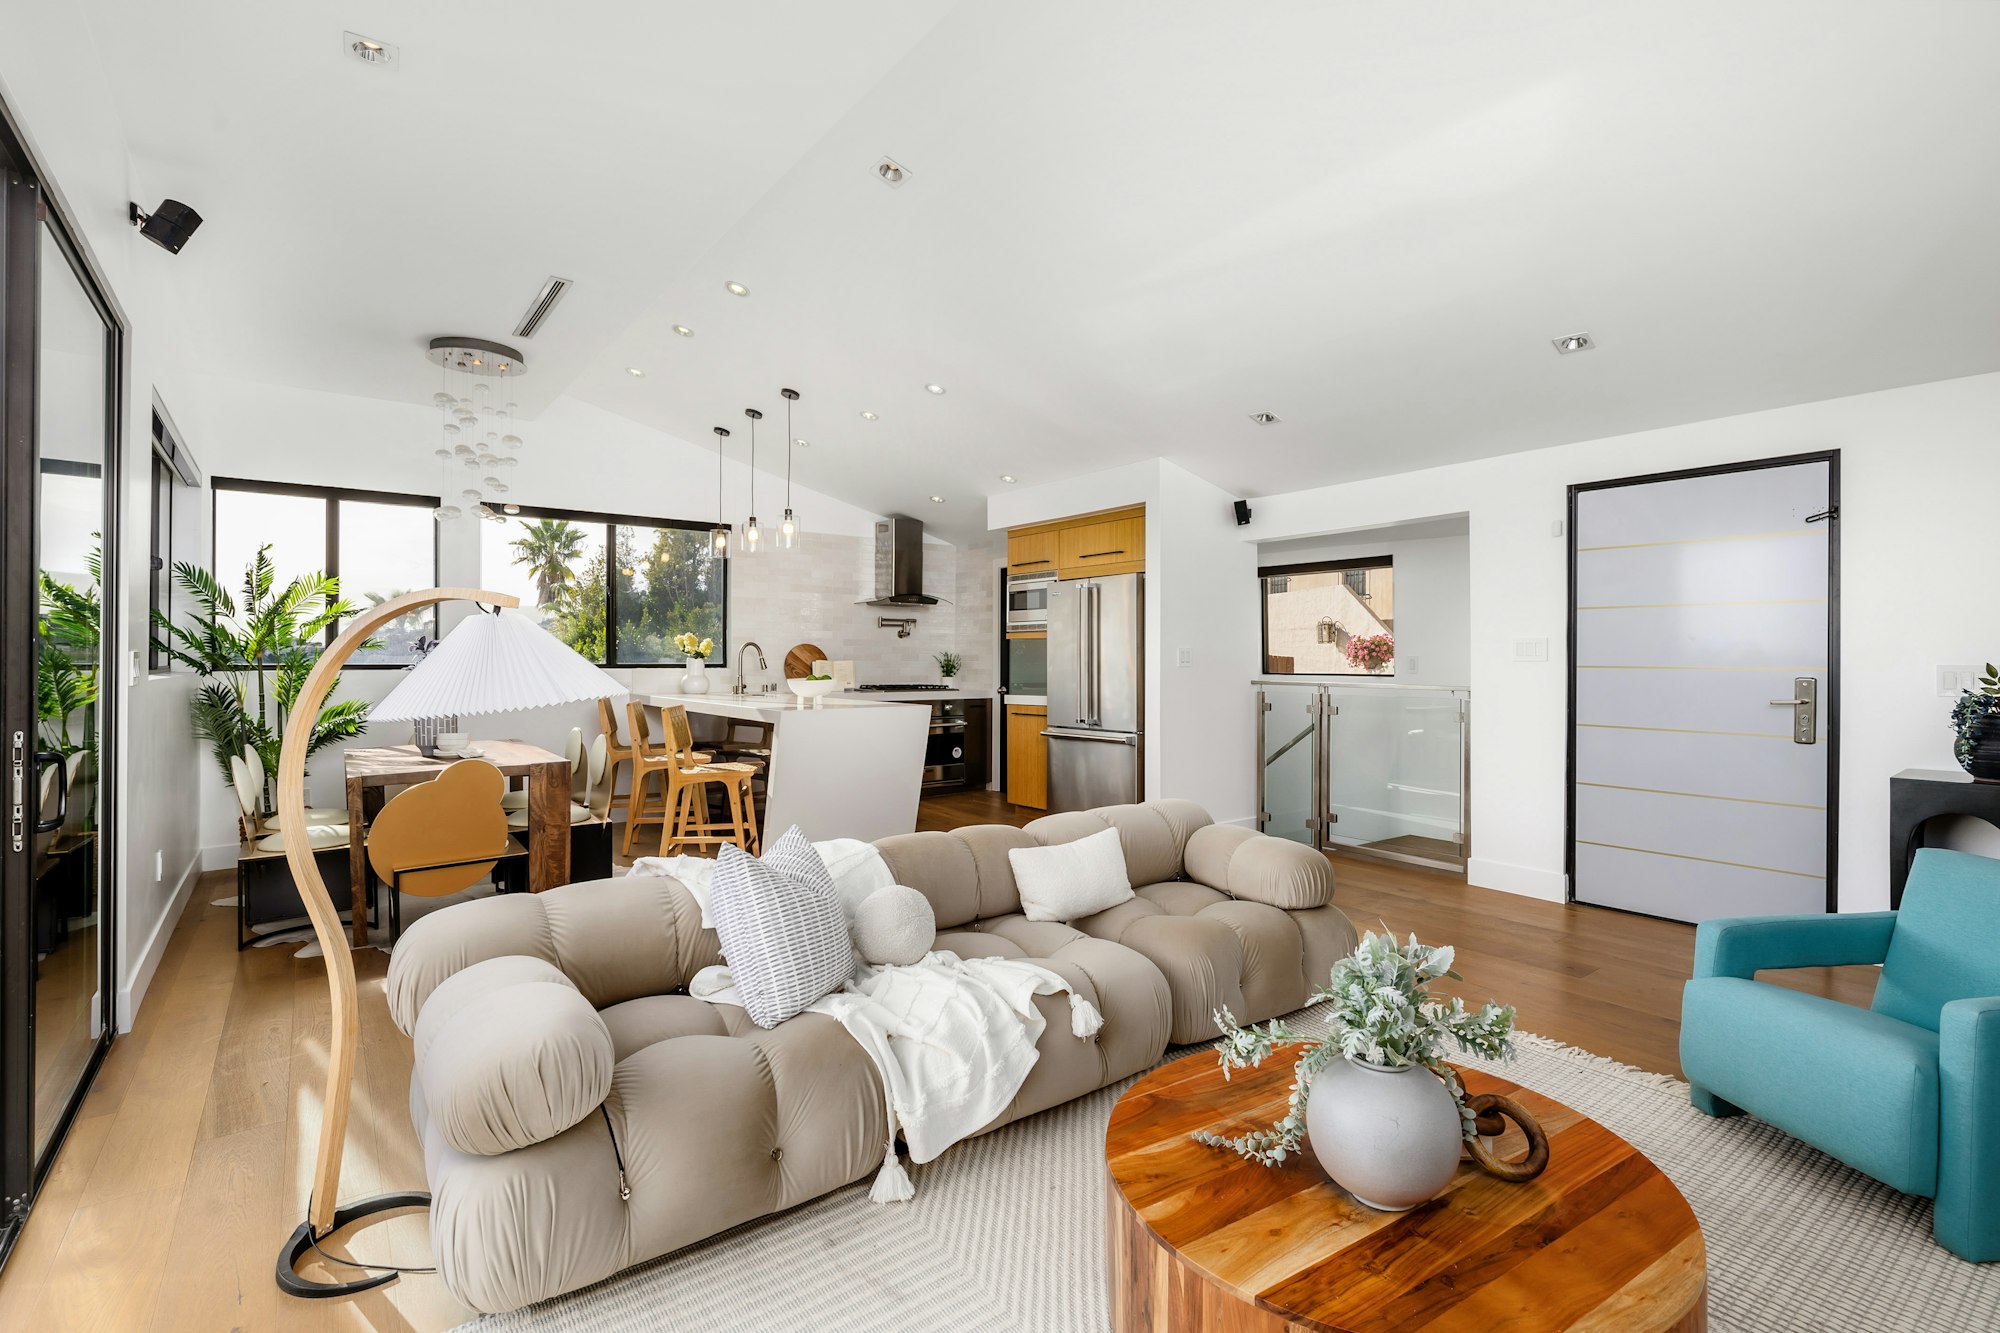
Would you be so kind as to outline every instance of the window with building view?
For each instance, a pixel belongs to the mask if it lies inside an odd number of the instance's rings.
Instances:
[[[214,482],[212,572],[241,615],[248,611],[246,578],[262,550],[272,565],[271,586],[248,599],[266,604],[299,579],[323,573],[338,579],[339,598],[362,610],[400,594],[438,585],[435,498],[222,479]],[[352,666],[402,666],[418,661],[417,640],[438,635],[435,609],[427,608],[407,614],[377,633],[374,645],[351,658]],[[326,629],[326,642],[342,628],[337,622]]]
[[[615,667],[675,664],[682,660],[671,642],[684,631],[715,641],[712,664],[724,663],[727,564],[707,560],[707,525],[678,521],[522,509],[521,515],[482,525],[482,584],[520,597],[522,608],[587,659]]]
[[[1260,570],[1264,634],[1264,671],[1271,675],[1394,675],[1394,584],[1391,558],[1385,556],[1364,560],[1295,565]]]

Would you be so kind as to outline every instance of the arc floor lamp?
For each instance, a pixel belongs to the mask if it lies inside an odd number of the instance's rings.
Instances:
[[[343,1297],[393,1281],[401,1270],[375,1271],[350,1282],[318,1282],[300,1276],[295,1265],[326,1236],[366,1216],[430,1204],[428,1191],[394,1192],[339,1205],[338,1195],[359,1033],[358,984],[349,940],[308,845],[305,812],[305,764],[309,740],[333,683],[351,655],[384,626],[415,609],[448,601],[468,601],[493,609],[494,615],[468,617],[375,710],[378,721],[413,715],[396,706],[399,695],[423,713],[472,715],[539,708],[625,694],[625,687],[524,616],[503,616],[503,609],[519,607],[519,598],[500,592],[463,588],[430,588],[391,598],[352,618],[309,673],[286,726],[278,768],[277,803],[287,862],[322,950],[331,996],[332,1014],[324,1105],[307,1217],[290,1235],[276,1263],[276,1281],[289,1295],[310,1298]],[[350,910],[366,911],[358,900]]]

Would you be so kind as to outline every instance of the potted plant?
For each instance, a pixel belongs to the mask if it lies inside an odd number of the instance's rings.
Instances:
[[[287,717],[323,647],[326,628],[359,609],[340,598],[338,578],[314,570],[278,587],[268,545],[261,547],[245,572],[240,605],[209,571],[185,562],[174,565],[174,579],[195,605],[185,624],[174,624],[164,613],[154,613],[154,642],[174,660],[195,672],[203,681],[189,702],[196,737],[208,741],[225,781],[230,781],[230,758],[255,747],[268,775],[275,775]],[[308,757],[334,742],[358,737],[366,728],[368,704],[354,699],[328,705],[321,712],[308,747]],[[259,808],[269,813],[269,805],[259,793]]]
[[[1331,1035],[1321,1039],[1294,1032],[1280,1020],[1241,1028],[1225,1008],[1215,1016],[1223,1037],[1217,1047],[1224,1071],[1259,1065],[1281,1043],[1303,1043],[1286,1115],[1270,1129],[1228,1139],[1203,1130],[1192,1137],[1208,1146],[1225,1147],[1264,1165],[1278,1165],[1306,1139],[1329,1176],[1367,1206],[1389,1211],[1404,1211],[1436,1196],[1450,1180],[1459,1162],[1461,1142],[1477,1142],[1475,1113],[1466,1106],[1465,1091],[1442,1053],[1448,1038],[1464,1050],[1491,1058],[1512,1058],[1515,1009],[1488,1002],[1473,1013],[1458,996],[1432,996],[1429,986],[1440,978],[1455,979],[1452,948],[1424,946],[1412,935],[1405,946],[1369,931],[1351,955],[1339,961],[1309,1003],[1332,1002]]]
[[[934,660],[945,683],[950,684],[961,671],[963,664],[963,658],[955,652],[947,650],[935,655]]]
[[[706,662],[713,651],[715,642],[710,638],[702,638],[691,632],[684,632],[675,636],[673,644],[685,659],[685,670],[680,685],[680,692],[688,694],[706,694],[710,687],[704,675]]]
[[[1989,662],[1976,689],[1965,689],[1952,710],[1951,719],[1956,738],[1954,750],[1958,762],[1977,782],[2000,783],[2000,672]]]

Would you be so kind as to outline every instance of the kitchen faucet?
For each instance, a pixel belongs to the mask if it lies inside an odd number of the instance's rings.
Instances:
[[[761,671],[768,671],[768,664],[761,646],[754,641],[746,641],[740,645],[737,661],[735,681],[732,687],[732,694],[741,695],[748,693],[744,677],[745,655],[754,649],[757,657],[757,668]]]

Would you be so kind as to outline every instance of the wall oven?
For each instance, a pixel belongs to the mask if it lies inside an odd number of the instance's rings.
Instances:
[[[1052,571],[1012,574],[1008,577],[1006,597],[1006,632],[1045,631],[1048,627],[1049,594],[1056,581],[1056,574]]]

